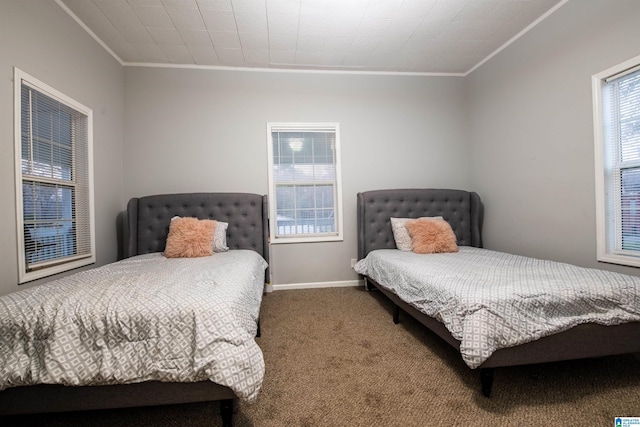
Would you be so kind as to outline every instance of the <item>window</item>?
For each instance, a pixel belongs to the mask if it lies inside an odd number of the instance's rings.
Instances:
[[[287,243],[342,240],[342,225],[339,134],[339,125],[335,123],[268,123],[268,132],[270,219],[271,243]]]
[[[597,252],[599,261],[635,266],[640,266],[640,56],[631,60],[593,76],[595,154],[596,164],[597,221]]]
[[[15,131],[17,216],[19,267],[19,282],[22,283],[93,263],[95,258],[92,175],[92,111],[22,71],[15,68]]]

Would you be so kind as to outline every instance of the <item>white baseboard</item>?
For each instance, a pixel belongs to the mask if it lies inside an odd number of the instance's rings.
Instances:
[[[282,290],[307,289],[318,288],[348,287],[364,286],[364,280],[351,280],[349,281],[320,282],[315,282],[292,284],[269,284],[266,288],[266,292]]]

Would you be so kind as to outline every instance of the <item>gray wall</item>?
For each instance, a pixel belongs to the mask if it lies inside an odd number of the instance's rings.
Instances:
[[[0,295],[31,286],[42,281],[17,286],[18,274],[15,208],[14,127],[14,106],[13,67],[17,67],[49,85],[93,109],[94,119],[95,198],[96,216],[97,266],[117,260],[116,219],[123,205],[122,188],[122,151],[123,71],[121,65],[107,53],[57,5],[52,1],[28,0],[1,0],[0,5],[0,150],[0,201],[0,241],[3,249],[0,258]]]
[[[99,265],[117,259],[116,222],[130,196],[183,191],[248,191],[267,194],[266,123],[270,121],[335,121],[341,123],[345,233],[343,242],[273,245],[272,266],[275,284],[344,281],[356,279],[348,261],[356,256],[355,193],[369,189],[399,187],[452,187],[478,190],[486,203],[485,242],[489,248],[634,273],[635,269],[598,264],[595,260],[595,213],[592,118],[590,76],[638,54],[640,2],[633,0],[573,0],[466,78],[229,71],[121,67],[54,3],[31,0],[3,0],[0,4],[0,141],[0,197],[7,202],[0,204],[1,237],[5,250],[0,258],[0,295],[17,289],[13,120],[13,65],[20,68],[94,109],[94,130],[97,252]]]
[[[350,259],[356,258],[356,192],[370,189],[400,187],[469,187],[469,154],[466,104],[463,81],[458,78],[235,71],[224,71],[157,68],[126,68],[125,73],[125,115],[124,184],[126,197],[182,191],[246,191],[266,194],[268,190],[266,123],[272,121],[340,122],[341,129],[344,221],[344,242],[339,242],[272,245],[271,265],[274,284],[290,284],[357,280],[357,276],[350,267]]]
[[[472,177],[475,189],[482,195],[486,206],[484,242],[488,248],[634,274],[640,274],[636,269],[596,263],[595,190],[591,76],[639,54],[640,26],[640,2],[636,0],[571,0],[527,34],[470,75],[467,80],[470,103],[470,130]]]

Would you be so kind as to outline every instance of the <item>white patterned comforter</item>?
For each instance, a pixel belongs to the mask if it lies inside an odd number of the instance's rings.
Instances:
[[[478,367],[498,349],[514,346],[567,330],[579,324],[590,322],[606,325],[611,325],[640,320],[640,277],[631,276],[610,272],[470,247],[462,246],[458,253],[421,255],[397,250],[377,250],[370,253],[356,264],[355,271],[371,278],[420,311],[442,322],[456,339],[461,342],[460,350],[465,363],[472,368]]]
[[[169,382],[188,382],[209,380],[231,388],[244,401],[255,401],[260,390],[264,374],[263,354],[254,340],[264,284],[264,272],[267,264],[258,253],[247,250],[233,250],[208,257],[168,259],[158,253],[137,256],[101,267],[85,271],[36,287],[0,297],[0,390],[14,386],[43,383],[73,385],[121,384],[153,380]]]

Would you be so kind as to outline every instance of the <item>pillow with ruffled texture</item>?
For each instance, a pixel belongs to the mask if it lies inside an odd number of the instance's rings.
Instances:
[[[445,253],[448,252],[458,252],[458,247],[456,241],[456,236],[448,222],[444,220],[423,221],[423,220],[406,221],[405,226],[412,241],[412,252],[420,254]]]
[[[216,222],[212,220],[200,220],[196,218],[185,217],[187,218],[174,217],[171,221],[165,249],[165,256],[168,258],[188,258],[208,256],[213,255],[213,239],[216,226]]]
[[[212,244],[212,248],[214,253],[221,252],[225,252],[229,250],[229,248],[227,245],[226,232],[228,227],[228,223],[221,221],[214,220],[216,223]],[[179,216],[174,216],[171,221],[178,218],[182,218]]]
[[[412,245],[411,238],[406,230],[405,225],[407,221],[416,220],[415,218],[396,218],[392,217],[390,218],[392,230],[397,249],[404,251],[412,251]],[[443,219],[440,215],[436,217],[422,217],[416,219],[421,220]]]

